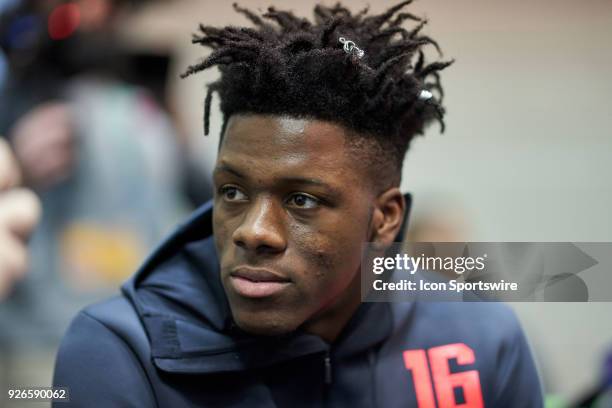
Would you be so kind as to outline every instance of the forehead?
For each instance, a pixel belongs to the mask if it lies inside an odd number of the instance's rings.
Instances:
[[[301,176],[314,175],[341,176],[357,176],[358,169],[351,157],[351,151],[347,143],[348,132],[340,125],[313,119],[301,119],[284,116],[264,115],[234,115],[229,120],[219,154],[218,165],[244,166],[250,171],[261,171],[268,175],[273,175],[277,172],[298,172]]]

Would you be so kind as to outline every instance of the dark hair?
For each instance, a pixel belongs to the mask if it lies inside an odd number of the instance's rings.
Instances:
[[[222,135],[230,115],[238,113],[275,114],[324,120],[338,123],[363,136],[374,139],[385,153],[392,155],[395,171],[400,172],[405,152],[414,136],[423,132],[425,126],[437,118],[444,132],[442,99],[443,93],[438,73],[453,61],[425,63],[423,49],[425,45],[432,45],[440,52],[436,41],[420,33],[427,21],[412,14],[400,11],[413,0],[406,0],[378,15],[368,15],[368,8],[354,14],[339,3],[332,7],[316,5],[314,9],[314,23],[291,13],[271,7],[261,16],[234,3],[235,10],[243,14],[254,24],[255,28],[229,26],[222,28],[200,25],[198,34],[194,34],[193,43],[212,48],[213,52],[199,63],[189,67],[182,76],[185,77],[216,65],[221,73],[220,79],[210,84],[205,100],[204,125],[206,135],[209,129],[210,105],[213,91],[220,95],[223,118]],[[354,42],[364,53],[361,59],[355,50],[348,52],[344,50],[340,37]],[[407,29],[402,27],[402,22],[412,19],[414,27]],[[437,94],[428,99],[420,97],[424,90]]]

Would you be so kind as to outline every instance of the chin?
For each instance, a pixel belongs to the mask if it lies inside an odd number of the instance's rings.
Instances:
[[[251,334],[265,336],[278,336],[290,333],[296,330],[299,326],[299,322],[291,322],[286,319],[273,313],[242,313],[238,312],[233,314],[234,320],[240,329]]]

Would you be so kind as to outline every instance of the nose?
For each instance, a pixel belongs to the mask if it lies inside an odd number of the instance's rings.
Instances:
[[[262,253],[278,253],[283,251],[286,247],[286,239],[282,223],[282,219],[281,209],[274,204],[271,199],[259,199],[254,202],[245,213],[244,217],[241,223],[233,233],[232,238],[235,245],[250,252],[261,254]]]

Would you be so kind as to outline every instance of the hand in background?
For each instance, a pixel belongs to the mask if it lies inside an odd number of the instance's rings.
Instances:
[[[36,107],[19,119],[12,132],[12,137],[15,155],[23,171],[24,183],[36,189],[43,189],[50,188],[68,178],[72,171],[75,161],[75,137],[72,118],[70,110],[66,104],[59,102],[50,102]]]
[[[22,278],[27,268],[27,262],[28,258],[26,241],[39,220],[41,211],[40,203],[36,195],[29,190],[18,187],[21,177],[16,161],[7,143],[0,137],[0,299],[4,298],[18,279]]]

